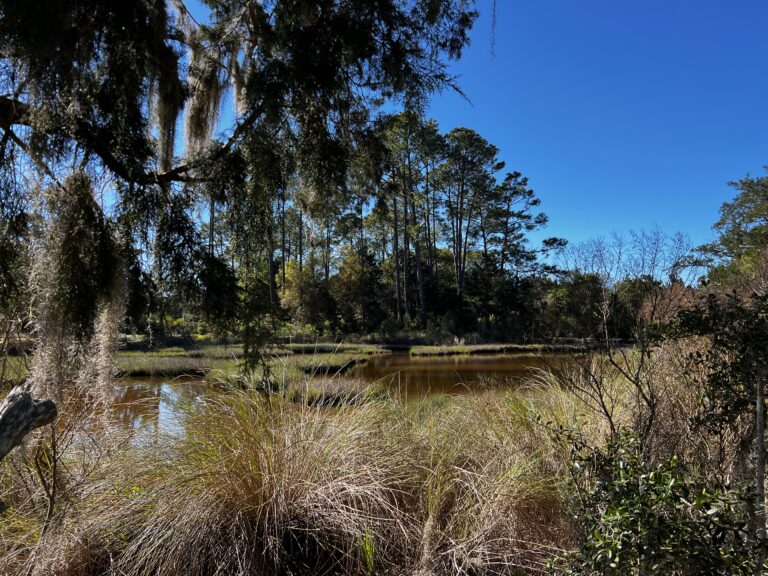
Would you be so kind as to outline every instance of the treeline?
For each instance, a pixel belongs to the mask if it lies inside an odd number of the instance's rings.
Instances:
[[[681,243],[658,233],[627,238],[620,272],[605,254],[576,256],[596,247],[569,247],[557,237],[541,239],[548,220],[525,176],[505,166],[496,147],[468,127],[445,131],[423,116],[430,93],[453,86],[446,61],[459,57],[476,14],[469,2],[404,0],[368,5],[304,2],[302,11],[275,1],[275,10],[237,11],[227,2],[214,2],[207,25],[194,21],[183,8],[136,1],[113,10],[97,4],[49,7],[43,17],[24,3],[8,2],[3,12],[2,43],[8,66],[0,72],[6,95],[1,97],[0,261],[3,331],[8,333],[55,332],[64,351],[68,341],[89,342],[101,313],[122,319],[118,330],[158,336],[205,333],[242,339],[253,349],[270,337],[423,334],[427,337],[522,341],[556,338],[631,337],[646,295],[682,280]],[[224,101],[235,104],[235,117],[227,127],[217,120]],[[664,258],[629,257],[631,251],[664,253]],[[62,29],[53,35],[41,23]]]
[[[181,5],[133,1],[111,8],[95,3],[50,6],[43,14],[21,2],[3,2],[0,36],[6,67],[0,71],[5,96],[0,96],[1,176],[0,298],[3,332],[24,334],[52,332],[64,351],[73,340],[85,348],[97,326],[152,336],[204,333],[241,339],[251,351],[272,336],[334,337],[375,333],[385,337],[416,332],[435,339],[458,337],[515,341],[594,336],[604,324],[601,310],[584,302],[603,302],[607,293],[627,312],[613,330],[616,337],[630,337],[640,297],[614,291],[620,278],[583,266],[557,265],[566,242],[555,237],[538,241],[548,220],[525,176],[504,166],[498,149],[470,128],[442,129],[422,116],[435,90],[455,88],[446,63],[460,56],[477,12],[464,0],[401,0],[386,3],[280,2],[243,11],[225,0],[210,3],[210,22],[198,23]],[[223,103],[235,104],[229,126],[219,120]],[[670,280],[658,267],[644,287]],[[96,321],[109,308],[111,321]]]
[[[612,338],[631,339],[645,297],[668,281],[680,281],[676,267],[689,248],[680,237],[670,238],[658,231],[632,234],[627,240],[596,241],[569,247],[563,238],[549,237],[534,245],[528,234],[541,231],[549,221],[526,177],[516,171],[507,171],[498,148],[469,128],[457,128],[443,134],[436,122],[408,112],[379,118],[355,155],[343,186],[321,190],[302,179],[284,159],[292,154],[285,146],[274,163],[276,188],[258,212],[243,204],[222,202],[212,190],[200,233],[208,242],[208,258],[203,260],[203,270],[217,283],[210,300],[199,302],[183,297],[192,290],[168,290],[154,296],[155,309],[132,308],[131,325],[135,330],[180,335],[202,332],[239,335],[242,292],[257,293],[251,313],[259,315],[261,335],[308,338],[374,334],[381,339],[415,335],[434,340],[462,336],[484,340],[537,341],[558,338],[602,338],[607,326]],[[262,235],[261,242],[244,252],[236,239],[242,226],[257,226],[252,233]],[[223,262],[224,268],[207,271],[205,263]],[[608,315],[601,308],[608,298],[613,312]],[[151,294],[152,285],[141,289]]]
[[[649,298],[668,286],[690,284],[692,264],[686,239],[654,230],[569,245],[563,238],[548,237],[535,244],[528,237],[544,229],[549,221],[525,175],[507,170],[498,148],[469,128],[458,128],[442,134],[436,122],[408,112],[380,117],[354,151],[345,178],[337,186],[323,187],[309,181],[297,165],[298,153],[287,139],[249,161],[260,170],[257,180],[242,177],[240,160],[213,166],[207,177],[183,186],[167,206],[161,206],[157,224],[146,226],[146,205],[134,205],[129,194],[112,219],[91,214],[95,180],[85,173],[66,179],[67,195],[47,194],[69,224],[52,228],[37,242],[32,213],[22,194],[6,196],[7,227],[1,247],[6,253],[2,296],[5,310],[24,311],[29,296],[34,247],[55,255],[60,245],[65,262],[40,265],[51,274],[50,285],[75,286],[60,297],[71,298],[72,324],[91,317],[98,298],[78,298],[98,290],[100,280],[114,272],[118,259],[126,280],[119,286],[127,302],[122,331],[157,339],[208,334],[218,338],[243,339],[257,346],[270,338],[337,338],[351,335],[443,341],[459,337],[485,341],[547,341],[555,339],[632,339]],[[80,251],[90,243],[111,245],[101,252]],[[136,241],[122,243],[115,258],[113,234]],[[5,182],[8,192],[18,190],[13,182]]]
[[[272,313],[296,332],[320,335],[380,332],[386,335],[401,330],[428,330],[459,334],[474,331],[513,338],[544,337],[545,333],[537,328],[536,285],[554,269],[542,262],[541,255],[566,244],[554,237],[532,247],[526,233],[542,228],[548,222],[527,179],[518,172],[506,172],[497,148],[469,128],[457,128],[443,135],[434,121],[426,121],[413,114],[404,113],[379,120],[372,135],[373,144],[354,163],[346,186],[329,196],[318,197],[314,190],[295,179],[274,200],[264,253],[265,283]],[[217,255],[225,256],[230,252],[226,232],[215,234]],[[226,209],[216,216],[226,220]]]

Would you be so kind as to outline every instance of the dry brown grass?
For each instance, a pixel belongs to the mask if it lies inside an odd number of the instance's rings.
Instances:
[[[435,397],[408,403],[386,398],[356,405],[313,406],[279,397],[233,390],[208,401],[204,409],[189,410],[182,419],[185,435],[142,443],[97,438],[86,452],[73,441],[60,457],[61,492],[53,514],[48,515],[34,465],[21,474],[13,469],[21,456],[2,466],[4,499],[10,505],[1,530],[2,561],[18,572],[72,576],[153,574],[171,576],[193,574],[536,574],[545,572],[546,561],[572,547],[575,536],[567,512],[570,447],[550,434],[557,427],[578,431],[591,445],[599,445],[611,431],[606,420],[575,385],[591,371],[600,376],[613,403],[616,424],[627,428],[639,419],[635,396],[618,371],[592,357],[588,372],[577,366],[554,374],[542,372],[519,389],[490,388],[473,396]],[[703,343],[683,340],[660,347],[646,367],[659,399],[656,425],[649,440],[649,455],[662,458],[674,452],[703,475],[727,475],[733,466],[734,453],[722,450],[723,441],[691,426],[690,416],[698,405],[703,375],[690,365],[689,353]]]
[[[26,507],[32,513],[22,516],[18,500],[11,500],[16,527],[27,522],[27,533],[1,531],[17,548],[4,550],[5,560],[30,573],[75,576],[106,574],[282,574],[465,573],[508,574],[541,572],[553,549],[568,541],[569,528],[561,513],[561,457],[533,416],[534,402],[530,393],[488,393],[477,397],[404,404],[393,401],[325,409],[249,393],[234,392],[184,417],[184,438],[161,438],[152,444],[127,443],[92,462],[88,475],[68,483],[43,539],[39,534],[41,504]],[[70,468],[76,466],[74,444],[60,462]]]

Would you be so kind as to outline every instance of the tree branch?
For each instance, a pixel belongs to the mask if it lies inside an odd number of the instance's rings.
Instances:
[[[11,391],[0,406],[0,461],[15,447],[20,444],[24,437],[36,428],[52,423],[57,416],[57,408],[52,400],[35,400],[23,386],[16,386]]]
[[[98,156],[104,165],[116,175],[126,181],[148,184],[155,183],[165,185],[175,182],[195,182],[205,180],[189,176],[188,173],[202,164],[204,160],[195,160],[182,164],[164,172],[143,173],[138,175],[132,175],[130,170],[111,152],[109,144],[105,142],[103,136],[95,133],[87,126],[81,124],[75,127],[74,133],[65,134]],[[5,96],[0,96],[0,126],[8,132],[14,124],[32,127],[30,106],[25,102]],[[262,107],[256,107],[237,125],[223,146],[217,149],[206,161],[219,159],[232,148],[240,137],[256,120],[262,113]],[[28,152],[28,148],[19,137],[11,132],[10,137]],[[44,168],[50,174],[50,169]]]

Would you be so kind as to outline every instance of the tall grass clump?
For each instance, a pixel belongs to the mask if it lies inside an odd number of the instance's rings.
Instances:
[[[387,439],[398,436],[399,419],[390,419],[382,408],[337,409],[330,417],[323,410],[235,393],[233,400],[211,402],[204,414],[190,415],[186,420],[186,435],[178,442],[133,451],[83,497],[78,514],[62,525],[38,564],[39,573],[77,575],[104,574],[201,574],[356,573],[371,557],[381,571],[401,564],[407,556],[415,531],[406,511],[406,486],[413,484],[413,471],[407,465],[407,446]]]
[[[0,574],[32,574],[41,556],[57,544],[53,541],[61,525],[74,514],[80,512],[82,499],[95,488],[108,470],[115,464],[117,457],[129,448],[132,435],[129,431],[104,425],[106,417],[95,410],[93,403],[85,401],[81,394],[72,394],[72,387],[62,393],[63,400],[59,403],[61,415],[55,425],[45,427],[28,436],[23,445],[9,454],[0,465]]]
[[[185,431],[181,436],[136,442],[112,455],[89,482],[70,488],[67,513],[56,517],[26,559],[32,573],[73,576],[114,575],[271,574],[541,574],[548,559],[571,544],[571,527],[563,512],[563,458],[544,427],[537,423],[535,393],[492,391],[475,396],[406,403],[389,399],[351,406],[319,407],[249,391],[230,390],[209,399],[203,409],[187,411],[181,421]]]
[[[432,406],[428,401],[416,406],[413,420],[415,443],[421,447],[420,466],[425,470],[419,509],[421,533],[419,554],[416,559],[417,574],[504,574],[537,573],[543,571],[546,561],[568,539],[569,525],[559,516],[561,496],[560,461],[545,429],[537,424],[533,416],[535,408],[527,399],[525,393],[486,393],[475,398],[461,398],[442,406]]]

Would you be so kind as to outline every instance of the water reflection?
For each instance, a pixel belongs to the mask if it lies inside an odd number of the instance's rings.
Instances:
[[[467,393],[484,388],[488,381],[513,385],[536,370],[561,366],[569,357],[556,354],[503,354],[497,355],[411,356],[406,352],[371,357],[365,364],[353,367],[346,375],[373,383],[383,383],[393,392],[405,398],[419,398],[432,394],[447,393],[456,394]],[[204,382],[191,377],[169,380],[160,378],[142,378],[122,381],[117,390],[115,399],[109,410],[110,420],[125,430],[132,430],[138,442],[152,442],[163,436],[182,436],[184,432],[185,407],[205,404],[205,399],[216,392]]]
[[[109,410],[110,420],[127,430],[134,430],[138,439],[149,440],[163,436],[180,436],[184,434],[184,407],[203,403],[206,395],[210,393],[210,389],[205,382],[189,379],[177,379],[170,381],[154,378],[146,378],[122,382],[117,389],[115,399]]]
[[[508,354],[486,355],[424,356],[411,356],[406,353],[372,357],[366,364],[357,366],[350,370],[349,375],[371,381],[381,382],[402,395],[420,397],[431,394],[442,393],[466,393],[481,388],[490,381],[515,384],[539,369],[547,370],[561,365],[566,360],[565,356],[554,354]]]

